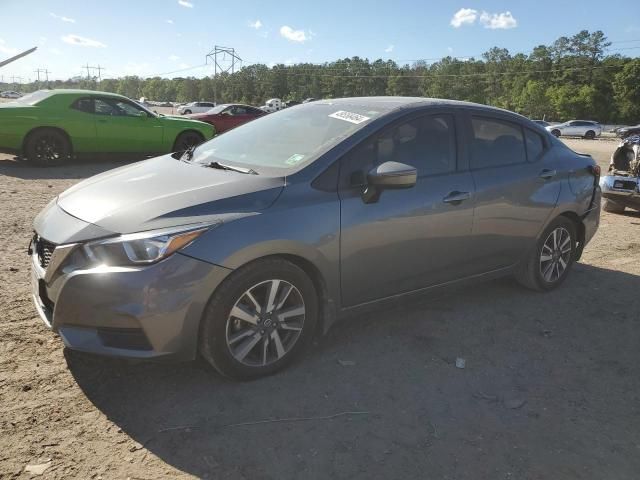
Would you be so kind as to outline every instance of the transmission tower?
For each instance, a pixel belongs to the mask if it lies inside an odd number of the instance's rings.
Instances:
[[[40,75],[41,73],[45,75],[46,80],[45,80],[48,84],[48,74],[51,73],[51,72],[46,69],[43,69],[39,68],[35,71],[34,71],[37,75],[37,82],[40,83]]]
[[[236,52],[234,48],[215,45],[213,50],[206,55],[205,63],[207,64],[211,61],[214,67],[214,79],[220,73],[235,73],[237,66],[241,68],[242,60]],[[214,102],[217,102],[217,85],[214,81]]]
[[[106,68],[99,66],[101,65],[95,66],[89,66],[87,62],[86,66],[81,67],[86,69],[87,73],[87,80],[96,79],[96,77],[98,82],[102,81],[101,80],[101,72],[102,70],[106,70]],[[93,76],[91,75],[90,70],[94,72]],[[95,70],[97,70],[98,71],[97,76],[95,74]]]

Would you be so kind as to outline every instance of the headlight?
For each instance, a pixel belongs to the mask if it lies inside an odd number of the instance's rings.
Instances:
[[[169,256],[188,245],[206,231],[215,226],[210,224],[186,226],[124,235],[117,237],[88,243],[83,246],[84,251],[91,263],[98,265],[121,266],[135,264],[149,264],[157,262]]]

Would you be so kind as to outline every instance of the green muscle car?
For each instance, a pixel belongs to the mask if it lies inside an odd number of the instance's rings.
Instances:
[[[100,154],[159,154],[185,150],[190,146],[212,138],[215,133],[213,126],[203,122],[183,118],[159,115],[121,95],[103,92],[61,89],[37,91],[12,102],[0,103],[0,152],[18,154],[39,165],[51,165],[58,164],[69,158]]]

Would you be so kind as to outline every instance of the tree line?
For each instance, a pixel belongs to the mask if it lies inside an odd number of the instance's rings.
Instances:
[[[419,61],[403,65],[390,60],[371,60],[355,57],[319,64],[305,63],[269,66],[262,64],[247,65],[237,72],[202,78],[186,77],[172,78],[127,76],[119,79],[50,81],[48,88],[81,88],[114,92],[133,98],[145,97],[150,100],[186,102],[200,100],[222,102],[241,102],[260,106],[268,97],[300,101],[308,97],[321,98],[390,95],[435,97],[470,101],[509,109],[533,118],[561,121],[574,118],[591,119],[602,122],[640,123],[640,59],[607,53],[611,44],[602,31],[591,32],[584,30],[570,37],[560,37],[550,45],[539,45],[529,53],[510,53],[508,49],[495,47],[476,58],[465,59],[446,57],[433,62]],[[23,86],[28,91],[39,89],[41,85],[34,83]]]

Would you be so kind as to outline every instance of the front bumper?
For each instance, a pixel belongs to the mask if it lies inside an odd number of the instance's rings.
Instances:
[[[46,269],[41,266],[41,261],[36,252],[32,254],[31,282],[33,299],[39,314],[46,325],[60,335],[66,346],[72,349],[103,355],[134,358],[169,358],[177,360],[188,360],[196,357],[200,321],[209,297],[231,270],[210,264],[178,253],[156,264],[142,267],[99,267],[87,269],[75,269],[67,263],[77,245],[56,248]]]
[[[603,197],[632,208],[640,209],[640,178],[638,177],[615,175],[606,175],[601,178],[600,183]]]

